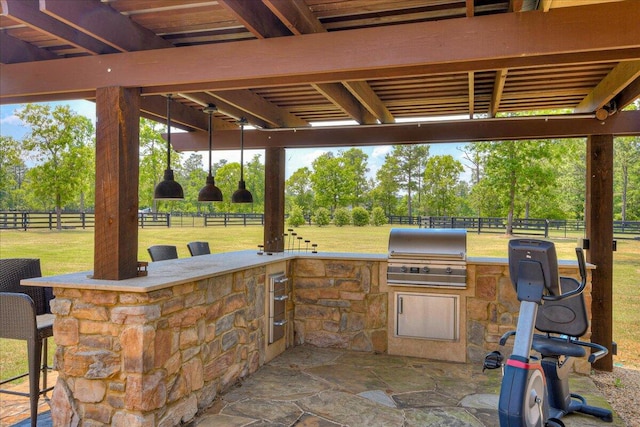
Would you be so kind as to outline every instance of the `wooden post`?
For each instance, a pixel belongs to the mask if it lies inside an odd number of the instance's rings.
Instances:
[[[592,317],[591,332],[591,340],[608,348],[610,353],[595,363],[594,367],[601,370],[612,371],[613,367],[612,347],[613,337],[613,295],[613,154],[613,135],[592,135],[587,138],[586,199],[586,211],[585,215],[586,229],[586,236],[590,242],[590,247],[587,253],[587,261],[596,265],[592,278],[592,300],[591,311]]]
[[[285,174],[285,149],[280,147],[265,149],[265,203],[264,226],[264,249],[268,252],[284,252],[284,247],[283,235],[284,233],[284,196]]]
[[[106,87],[96,89],[96,111],[97,119],[96,142],[96,186],[94,252],[94,279],[121,280],[137,276],[138,228],[139,135],[140,101],[139,88]]]

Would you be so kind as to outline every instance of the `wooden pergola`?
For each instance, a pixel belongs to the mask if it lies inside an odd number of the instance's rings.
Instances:
[[[539,138],[587,137],[586,236],[591,242],[587,260],[598,267],[593,273],[592,337],[595,342],[612,343],[613,136],[640,134],[640,111],[620,111],[640,96],[640,1],[634,0],[106,0],[3,0],[0,21],[0,104],[80,99],[94,100],[97,113],[95,278],[121,280],[137,275],[139,117],[165,121],[165,96],[173,94],[173,124],[190,132],[172,136],[176,150],[206,150],[208,117],[201,109],[211,102],[218,107],[214,120],[215,149],[240,148],[236,120],[242,116],[259,129],[246,133],[245,148],[265,148],[265,243],[283,234],[285,148],[296,147],[352,146]],[[352,119],[359,125],[330,128],[311,128],[311,122]],[[503,117],[505,112],[567,111],[557,116]],[[398,119],[434,117],[434,122],[397,124]],[[612,369],[612,356],[599,361],[599,368]],[[464,115],[464,120],[445,120],[452,115]],[[281,251],[275,242],[266,250]]]

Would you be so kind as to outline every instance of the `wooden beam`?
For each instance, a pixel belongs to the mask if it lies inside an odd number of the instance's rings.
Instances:
[[[197,130],[208,131],[208,116],[201,111],[182,104],[178,102],[173,102],[171,109],[172,126],[184,130]],[[144,96],[140,102],[140,108],[158,121],[166,121],[166,98],[162,96]]]
[[[135,22],[106,4],[96,0],[40,0],[40,11],[122,52],[173,47],[171,43],[158,36],[151,31],[139,25]],[[117,27],[117,31],[112,30]]]
[[[573,111],[577,113],[593,112],[603,107],[627,86],[640,76],[640,60],[634,61],[625,61],[618,64],[578,105]]]
[[[59,58],[59,56],[45,49],[38,48],[33,45],[11,36],[4,30],[0,31],[0,63],[6,64],[23,62],[47,60]]]
[[[508,69],[498,69],[496,73],[490,106],[489,111],[489,115],[494,118],[499,110],[499,108],[508,72]]]
[[[60,38],[72,45],[87,52],[94,54],[104,54],[118,52],[114,48],[87,35],[43,13],[39,9],[39,0],[1,0],[0,3],[2,7],[2,15],[7,16],[39,31],[46,33],[55,38]],[[100,86],[96,85],[94,89]]]
[[[367,82],[361,81],[348,81],[342,83],[351,93],[380,123],[384,123],[386,124],[396,122],[393,116]]]
[[[322,24],[315,16],[304,2],[287,0],[262,0],[265,5],[271,10],[288,29],[292,33],[297,35],[317,33],[321,33],[326,31]]]
[[[268,123],[272,127],[300,127],[309,126],[309,123],[280,108],[262,97],[248,90],[229,90],[225,91],[220,91],[213,93],[213,96],[239,109],[256,116]]]
[[[615,99],[617,107],[620,110],[624,108],[633,102],[640,97],[640,77],[637,78],[623,90],[619,94]]]
[[[586,202],[586,213],[585,218],[586,236],[590,242],[590,247],[587,253],[587,261],[597,266],[592,274],[591,333],[591,340],[608,348],[609,354],[596,362],[593,367],[601,370],[612,371],[613,367],[612,347],[613,337],[613,173],[613,159],[614,155],[613,142],[613,135],[592,135],[587,139]]]
[[[623,111],[611,116],[605,121],[599,121],[591,117],[548,116],[540,117],[517,117],[403,124],[325,128],[320,127],[279,130],[245,130],[245,149],[263,149],[269,147],[301,148],[367,146],[419,143],[441,143],[504,140],[515,140],[584,137],[591,134],[606,132],[619,136],[632,135],[640,135],[640,111]],[[172,133],[172,144],[177,151],[199,151],[208,149],[208,141],[206,132]],[[239,131],[218,131],[216,135],[215,150],[238,149]]]
[[[361,124],[375,124],[376,120],[375,116],[365,109],[362,106],[344,87],[338,83],[325,83],[321,84],[312,84],[313,87],[332,103],[340,108],[354,120]]]
[[[283,252],[284,248],[283,233],[284,235],[285,201],[284,191],[285,181],[285,168],[286,162],[285,153],[285,149],[280,147],[270,147],[265,150],[265,203],[264,234],[264,243],[265,251],[270,252]]]
[[[227,116],[232,117],[238,120],[242,117],[242,111],[235,108],[224,102],[212,95],[207,93],[192,93],[188,94],[178,94],[182,97],[198,104],[203,107],[203,108],[209,104],[214,104],[219,112]],[[214,130],[221,130],[225,129],[229,130],[233,130],[237,129],[237,125],[221,119],[214,117],[212,119],[212,125]],[[248,118],[250,124],[255,125],[258,120],[258,127],[266,127],[261,125],[262,121],[252,116]]]
[[[474,0],[467,0],[465,1],[466,5],[466,16],[469,17],[473,17],[475,13]]]
[[[94,249],[94,279],[119,280],[137,277],[138,229],[139,133],[139,90],[131,88],[109,87],[97,89],[96,108],[97,123],[96,136],[96,201]]]
[[[268,7],[261,2],[254,0],[218,0],[220,4],[232,12],[235,16],[252,34],[258,38],[267,38],[293,35],[280,20],[270,11]]]
[[[618,2],[615,7],[602,5],[555,9],[546,13],[535,11],[519,14],[502,14],[398,25],[393,31],[380,27],[306,35],[302,37],[280,37],[269,39],[114,54],[108,56],[71,58],[48,61],[45,68],[41,62],[0,65],[1,103],[46,101],[48,96],[64,92],[72,99],[76,94],[104,86],[142,87],[142,93],[177,93],[207,90],[307,83],[317,83],[442,73],[463,72],[551,64],[582,63],[597,60],[621,60],[640,57],[640,36],[635,18],[640,15],[640,1]],[[168,73],[157,64],[180,64],[180,73]],[[504,44],[486,43],[487,39],[511,40]],[[381,49],[385,50],[385,55],[372,55]],[[442,38],[442,34],[451,34],[451,37]]]

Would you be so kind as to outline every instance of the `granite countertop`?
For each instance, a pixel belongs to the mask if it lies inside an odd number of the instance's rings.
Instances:
[[[28,286],[44,286],[58,288],[67,288],[129,292],[148,292],[190,282],[270,264],[277,262],[302,258],[329,260],[352,260],[385,262],[388,258],[388,254],[323,252],[317,254],[298,252],[266,254],[260,255],[254,250],[245,250],[183,258],[149,263],[147,276],[138,277],[122,280],[100,280],[92,278],[92,271],[88,271],[61,275],[26,279],[21,280],[21,284]],[[505,258],[469,257],[466,261],[470,264],[485,265],[507,265],[509,261]],[[577,265],[576,261],[564,260],[559,260],[559,265],[572,267]],[[588,263],[588,268],[596,267]]]
[[[311,258],[345,260],[363,260],[386,261],[387,254],[340,253],[329,253],[325,252],[316,254],[306,253],[276,253],[272,255],[258,255],[254,249],[244,251],[230,252],[206,255],[162,261],[150,262],[148,266],[148,275],[122,280],[100,280],[92,278],[93,271],[89,271],[53,276],[25,279],[20,283],[27,286],[44,286],[58,288],[67,288],[132,292],[148,292],[190,282],[278,262],[299,258]]]

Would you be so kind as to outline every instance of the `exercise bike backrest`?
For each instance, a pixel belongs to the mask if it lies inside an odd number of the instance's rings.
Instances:
[[[533,240],[515,239],[509,242],[509,260],[510,274],[513,286],[517,290],[520,269],[525,268],[541,269],[546,293],[542,296],[536,321],[535,328],[542,332],[578,337],[584,335],[588,328],[588,317],[584,297],[582,293],[586,285],[586,265],[582,248],[576,248],[576,253],[581,279],[579,283],[575,278],[559,276],[557,258],[554,243],[541,240]]]

